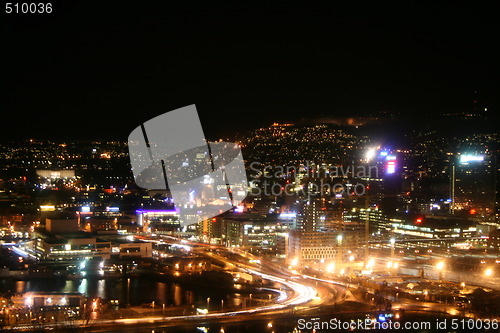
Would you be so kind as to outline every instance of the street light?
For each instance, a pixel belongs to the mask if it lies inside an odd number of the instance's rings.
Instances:
[[[435,266],[439,273],[439,280],[443,280],[443,271],[445,267],[445,265],[444,261],[440,261],[435,265],[437,266]]]
[[[492,276],[493,272],[494,271],[490,268],[489,268],[485,270],[485,275],[489,277],[490,276]]]
[[[365,153],[365,158],[367,161],[371,161],[375,156],[376,153],[376,149],[374,148],[372,148],[368,150]]]

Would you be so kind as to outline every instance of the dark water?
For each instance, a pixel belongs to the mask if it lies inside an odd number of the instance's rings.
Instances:
[[[219,288],[201,287],[194,285],[185,286],[178,283],[159,281],[151,277],[132,277],[120,279],[106,279],[90,278],[79,280],[67,280],[62,278],[52,279],[36,279],[25,281],[16,281],[9,279],[0,279],[0,293],[8,292],[15,293],[21,293],[31,291],[60,292],[79,292],[90,298],[98,297],[109,300],[114,299],[119,300],[121,305],[128,304],[132,306],[154,302],[159,306],[175,306],[192,305],[205,308],[209,303],[210,309],[231,308],[241,307],[243,301],[239,294]]]

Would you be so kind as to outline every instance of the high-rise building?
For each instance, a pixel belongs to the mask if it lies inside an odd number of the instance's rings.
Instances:
[[[337,239],[339,233],[335,231],[316,232],[304,231],[296,231],[290,231],[289,236],[288,252],[287,254],[288,258],[295,258],[300,262],[318,262],[326,260],[338,260],[339,250]]]
[[[470,214],[476,214],[489,215],[494,213],[495,209],[496,182],[495,167],[495,162],[491,155],[487,154],[460,154],[455,160],[451,168],[451,187],[452,211],[465,210],[470,212]]]
[[[301,211],[299,215],[299,229],[306,232],[311,232],[318,231],[321,227],[321,222],[325,219],[325,215],[323,210],[324,204],[320,199],[311,199],[313,200],[303,202]]]
[[[364,251],[365,241],[365,226],[364,222],[344,218],[344,210],[341,206],[335,207],[330,206],[324,198],[316,198],[304,203],[301,210],[300,219],[297,230],[290,231],[288,240],[287,255],[290,260],[296,260],[301,263],[307,263],[312,266],[319,265],[318,269],[323,265],[328,265],[334,263],[337,267],[337,271],[342,267],[346,268],[351,267],[362,259]]]

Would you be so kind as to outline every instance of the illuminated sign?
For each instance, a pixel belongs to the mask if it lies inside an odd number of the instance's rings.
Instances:
[[[482,155],[472,155],[466,154],[460,156],[460,163],[465,164],[465,163],[474,162],[479,162],[484,161],[484,156]]]
[[[396,162],[393,160],[389,161],[388,160],[386,170],[388,174],[391,174],[395,173],[396,166]]]
[[[55,206],[53,205],[41,205],[40,208],[41,211],[53,211],[55,210]]]
[[[280,219],[283,219],[296,218],[297,214],[295,213],[281,213],[279,216]]]

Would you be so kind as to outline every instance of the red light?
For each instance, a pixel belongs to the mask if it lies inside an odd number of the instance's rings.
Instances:
[[[212,222],[216,222],[218,220],[216,218],[212,218]]]
[[[421,218],[417,218],[416,221],[417,225],[418,224],[422,223],[423,219]]]
[[[478,212],[474,209],[472,209],[468,212],[472,215],[474,215]]]

